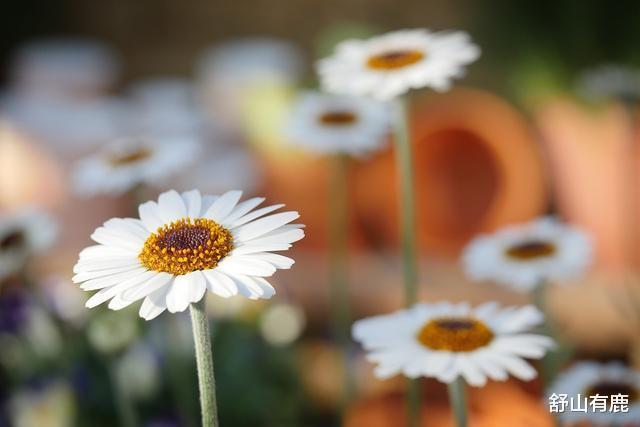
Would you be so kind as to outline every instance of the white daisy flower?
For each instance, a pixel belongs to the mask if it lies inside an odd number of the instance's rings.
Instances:
[[[339,96],[308,91],[301,95],[295,104],[287,125],[286,134],[292,142],[311,151],[322,153],[345,153],[355,155],[361,155],[379,149],[386,141],[386,137],[390,129],[390,111],[386,104],[359,97]]]
[[[567,394],[567,399],[583,399],[581,405],[587,398],[587,404],[595,403],[604,399],[606,403],[607,410],[602,412],[596,407],[588,406],[587,413],[567,410],[556,414],[564,422],[588,421],[597,425],[609,425],[613,423],[620,425],[640,420],[640,373],[625,366],[618,362],[612,362],[604,364],[593,362],[581,362],[574,365],[566,371],[560,374],[547,391],[547,395],[551,399],[553,395]],[[628,412],[616,412],[610,411],[612,397],[620,395],[626,396],[628,401]],[[593,399],[597,395],[601,397]]]
[[[183,170],[196,159],[199,149],[199,145],[195,139],[187,137],[164,138],[152,139],[141,137],[130,137],[114,140],[99,152],[79,161],[74,168],[72,177],[74,188],[78,194],[87,197],[102,193],[117,195],[124,193],[139,184],[157,185],[172,176]]]
[[[430,87],[437,91],[445,91],[450,88],[452,79],[462,77],[465,71],[464,66],[476,60],[480,54],[480,49],[472,43],[468,34],[459,31],[434,33],[424,29],[395,31],[365,40],[347,40],[337,46],[334,55],[319,61],[317,68],[323,88],[329,92],[345,95],[368,96],[383,100],[389,100],[412,89]]]
[[[583,74],[578,83],[578,90],[586,97],[594,100],[612,98],[616,98],[636,102],[640,99],[640,70],[611,64],[607,64],[586,72]]]
[[[0,280],[20,270],[29,257],[48,248],[54,242],[57,232],[57,228],[51,218],[44,213],[33,210],[28,210],[6,217],[0,217]]]
[[[158,202],[150,201],[139,206],[140,219],[126,218],[114,218],[104,223],[90,237],[99,244],[82,250],[74,271],[74,283],[80,283],[83,290],[100,290],[85,303],[89,309],[109,300],[109,309],[118,310],[144,298],[139,315],[149,321],[167,309],[172,313],[184,311],[192,302],[197,302],[204,297],[206,290],[225,298],[238,294],[253,299],[269,299],[276,291],[265,278],[271,276],[278,269],[288,269],[294,263],[293,259],[271,252],[288,250],[291,244],[304,236],[301,224],[289,224],[300,216],[297,212],[285,212],[264,216],[284,206],[274,205],[254,210],[265,199],[254,198],[238,203],[242,193],[238,191],[231,191],[219,196],[202,196],[197,189],[180,194],[173,190],[160,194]]]
[[[463,265],[467,275],[475,281],[492,280],[511,287],[516,290],[526,292],[532,290],[546,280],[567,280],[578,276],[586,270],[592,260],[592,248],[591,239],[580,230],[563,224],[551,217],[544,217],[524,224],[509,226],[489,235],[481,235],[473,239],[464,250],[462,256]]]
[[[471,386],[483,386],[488,380],[505,381],[509,374],[526,381],[536,378],[537,372],[524,358],[541,359],[554,344],[549,337],[524,332],[543,322],[543,314],[533,306],[499,308],[498,303],[489,302],[472,309],[467,303],[440,302],[433,304],[417,304],[408,309],[389,314],[356,321],[353,327],[353,335],[368,352],[367,359],[378,364],[374,372],[378,378],[385,379],[400,373],[410,378],[431,377],[445,383],[451,383],[462,376]]]

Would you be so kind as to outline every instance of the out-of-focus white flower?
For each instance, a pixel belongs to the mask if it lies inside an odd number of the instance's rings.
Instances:
[[[303,225],[290,223],[299,217],[298,212],[282,212],[268,215],[284,206],[274,205],[256,209],[265,199],[256,197],[239,203],[242,191],[230,191],[219,196],[202,196],[197,189],[180,194],[172,190],[159,195],[158,202],[150,201],[139,205],[140,219],[126,218],[113,218],[97,229],[91,236],[98,244],[82,251],[74,270],[74,281],[87,291],[100,290],[87,301],[86,307],[92,308],[109,300],[110,309],[119,310],[143,298],[140,315],[147,320],[155,318],[167,309],[173,313],[185,311],[190,303],[200,301],[208,291],[225,298],[238,294],[253,299],[270,299],[276,291],[265,278],[272,275],[279,269],[289,269],[295,260],[272,252],[288,250],[295,241],[304,237]]]
[[[80,100],[71,100],[51,98],[42,98],[27,96],[15,91],[10,91],[0,98],[0,107],[5,115],[13,124],[65,158],[77,158],[78,154],[84,154],[106,140],[117,138],[126,128],[131,112],[127,103],[121,99],[105,97],[101,98]]]
[[[68,383],[61,380],[57,380],[46,384],[35,387],[25,387],[13,395],[9,401],[8,406],[12,427],[69,427],[75,424],[76,403],[73,391]]]
[[[298,338],[304,329],[306,321],[304,311],[299,307],[294,305],[283,303],[271,304],[263,313],[260,320],[260,330],[263,337],[267,342],[273,345],[280,346],[290,344]]]
[[[361,155],[369,153],[383,146],[390,130],[391,117],[388,105],[365,98],[329,95],[318,92],[304,92],[294,105],[287,127],[286,133],[291,142],[311,151],[322,153],[343,153],[355,155]]]
[[[424,29],[395,31],[365,40],[347,40],[338,44],[333,55],[319,61],[317,67],[323,89],[328,92],[342,95],[367,96],[382,100],[389,100],[403,94],[411,89],[429,87],[437,91],[445,91],[450,88],[452,80],[464,75],[466,65],[476,60],[480,54],[480,49],[472,43],[468,34],[459,31],[434,33]]]
[[[47,214],[34,210],[27,210],[0,218],[0,280],[20,270],[31,256],[35,255],[49,248],[53,243],[57,234],[57,228],[54,222]]]
[[[86,299],[86,294],[68,279],[58,276],[51,276],[46,278],[42,282],[42,288],[46,296],[47,302],[55,314],[60,318],[78,327],[84,326],[88,318],[88,313],[84,306]]]
[[[610,64],[606,64],[594,69],[586,71],[579,80],[578,85],[578,90],[586,97],[593,100],[610,99],[619,99],[631,102],[638,102],[640,99],[640,69],[636,69],[628,67]]]
[[[568,398],[579,399],[586,399],[590,409],[586,412],[566,410],[557,414],[560,420],[569,423],[588,421],[594,425],[633,425],[640,420],[640,373],[629,368],[618,362],[613,362],[604,364],[595,362],[579,362],[560,374],[547,390],[547,394],[551,402],[553,395],[567,394]],[[627,401],[627,412],[615,412],[611,410],[612,396],[625,396]],[[592,410],[591,401],[595,395],[600,396],[600,406],[604,399],[606,411]]]
[[[101,313],[91,318],[87,331],[88,340],[95,349],[102,353],[109,355],[121,352],[137,338],[139,332],[136,318],[131,311],[126,311],[122,313],[115,313],[110,311]]]
[[[303,66],[302,55],[299,49],[288,41],[275,38],[262,37],[231,40],[210,48],[203,53],[197,68],[198,75],[203,82],[211,81],[216,86],[227,83],[237,89],[246,84],[251,84],[257,81],[280,81],[295,82],[301,77]]]
[[[211,149],[199,156],[195,163],[173,180],[176,187],[185,188],[199,188],[204,192],[212,194],[224,193],[228,188],[240,188],[247,193],[251,193],[258,189],[260,178],[260,169],[258,163],[249,151],[239,146],[234,147],[219,147],[215,149]]]
[[[15,56],[12,68],[12,85],[23,94],[28,96],[56,98],[62,99],[77,98],[84,99],[103,95],[115,82],[119,73],[120,65],[116,54],[107,46],[97,41],[86,39],[44,39],[33,42],[22,47]]]
[[[294,88],[302,73],[302,55],[299,49],[287,41],[271,38],[249,38],[229,41],[206,50],[202,55],[197,67],[198,93],[207,112],[225,129],[232,132],[243,126],[249,111],[255,109],[256,105],[279,103],[286,95],[287,89]]]
[[[159,388],[161,376],[159,370],[159,363],[158,356],[148,345],[142,344],[137,344],[131,348],[121,357],[116,366],[116,373],[118,382],[125,393],[127,397],[144,400],[150,398]]]
[[[549,337],[527,333],[532,328],[542,323],[543,314],[533,306],[499,308],[498,303],[489,302],[472,309],[467,303],[442,302],[433,304],[417,304],[410,308],[387,315],[377,316],[356,321],[353,327],[353,337],[361,343],[367,352],[367,359],[377,364],[375,375],[384,379],[401,373],[410,378],[431,377],[448,384],[462,376],[472,386],[484,386],[487,380],[505,381],[509,374],[527,382],[537,376],[537,372],[524,358],[541,359],[554,343]]]
[[[492,280],[520,291],[529,291],[546,281],[568,280],[584,273],[590,264],[593,252],[591,240],[583,231],[563,224],[551,217],[544,217],[524,224],[509,226],[501,229],[490,235],[481,235],[473,239],[463,251],[462,258],[464,269],[470,278],[477,281]]]
[[[90,196],[101,193],[117,195],[124,193],[139,184],[158,185],[175,175],[185,170],[197,157],[200,147],[197,141],[189,137],[179,137],[155,139],[142,137],[116,139],[104,147],[101,151],[79,161],[73,172],[73,184],[78,194],[85,196]]]
[[[195,138],[204,138],[206,129],[204,113],[196,102],[193,84],[185,79],[166,77],[158,77],[139,81],[133,84],[129,89],[132,112],[130,125],[134,133],[161,137],[166,135],[185,136],[190,135]]]
[[[24,328],[23,335],[33,351],[41,357],[46,358],[53,358],[57,356],[62,352],[63,344],[61,333],[51,317],[45,310],[35,304],[31,304],[28,308],[27,320]]]

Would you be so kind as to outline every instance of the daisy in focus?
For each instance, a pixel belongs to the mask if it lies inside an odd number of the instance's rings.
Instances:
[[[30,257],[46,249],[52,245],[57,234],[55,225],[50,217],[44,213],[33,210],[27,210],[10,216],[0,217],[0,280],[19,271]]]
[[[464,67],[477,59],[480,55],[480,50],[465,32],[431,32],[425,29],[412,29],[392,32],[365,40],[347,40],[337,46],[333,55],[320,61],[317,65],[317,69],[323,89],[328,92],[345,95],[366,96],[382,100],[389,100],[405,93],[411,89],[429,87],[437,91],[445,91],[449,89],[453,79],[462,77],[465,72]]]
[[[276,291],[265,278],[274,274],[277,269],[288,269],[295,263],[293,259],[272,252],[288,250],[291,244],[304,236],[303,225],[290,223],[300,216],[292,211],[270,214],[284,205],[274,205],[255,209],[263,202],[264,198],[253,198],[239,203],[242,192],[230,191],[220,196],[201,195],[197,189],[180,194],[173,190],[160,194],[158,201],[150,201],[139,205],[140,219],[126,218],[112,218],[90,236],[97,244],[82,251],[74,268],[74,283],[80,283],[83,290],[100,290],[85,303],[89,309],[110,300],[109,309],[118,310],[144,299],[139,315],[149,321],[168,309],[172,313],[184,311],[190,303],[201,301],[207,290],[224,298],[239,294],[252,299],[269,299]]]
[[[357,321],[353,327],[353,337],[361,343],[368,353],[367,358],[378,365],[375,371],[377,378],[385,379],[400,373],[410,378],[431,377],[445,383],[451,383],[461,376],[469,385],[484,386],[488,379],[502,381],[507,379],[509,374],[526,381],[536,378],[538,372],[523,358],[540,359],[555,343],[545,336],[531,334],[525,332],[542,323],[543,314],[533,306],[499,308],[497,303],[489,302],[472,309],[467,303],[442,302],[433,304],[417,304],[410,308],[387,315],[377,316]]]
[[[550,403],[557,395],[564,394],[575,399],[586,399],[589,403],[596,395],[605,400],[607,410],[602,412],[594,410],[583,412],[566,410],[556,414],[561,421],[568,422],[588,421],[596,425],[621,425],[640,421],[640,373],[629,368],[618,362],[612,362],[604,364],[595,362],[579,362],[560,375],[547,391]],[[613,396],[626,396],[628,412],[614,412],[610,410],[612,400],[622,398]]]
[[[391,119],[389,109],[386,104],[358,97],[330,95],[317,92],[307,91],[300,96],[294,106],[287,126],[286,133],[289,139],[295,144],[310,151],[324,154],[341,153],[359,156],[372,152],[382,147],[390,130]]]
[[[157,185],[166,179],[171,177],[184,169],[195,160],[199,151],[199,145],[193,138],[173,138],[149,139],[142,137],[129,137],[115,140],[104,147],[101,151],[78,162],[73,171],[73,184],[77,193],[82,196],[89,197],[99,194],[119,195],[131,189],[139,184]]]
[[[524,224],[509,226],[488,235],[481,235],[473,239],[464,250],[462,256],[463,266],[468,277],[476,281],[492,280],[522,292],[529,292],[547,280],[567,280],[580,276],[588,267],[592,258],[592,248],[591,239],[579,229],[563,224],[551,217],[544,217]]]

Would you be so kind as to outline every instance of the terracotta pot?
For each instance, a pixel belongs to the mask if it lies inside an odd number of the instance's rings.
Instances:
[[[469,399],[469,427],[550,427],[555,425],[551,416],[538,397],[525,391],[514,381],[505,383],[491,383],[480,389],[470,388]],[[360,401],[353,405],[347,413],[345,427],[385,427],[406,425],[405,411],[407,406],[403,394],[395,393]],[[423,395],[422,418],[421,427],[449,427],[455,424],[444,391],[444,387],[440,387],[440,393],[424,391]]]
[[[554,192],[557,197],[557,209],[565,219],[588,230],[595,239],[598,266],[613,271],[622,269],[631,263],[638,265],[638,217],[637,206],[633,206],[633,192],[639,189],[638,176],[633,179],[633,161],[638,172],[639,150],[632,151],[632,142],[638,147],[638,134],[633,134],[630,118],[621,105],[611,104],[597,108],[582,106],[568,99],[553,99],[537,110],[536,118],[548,153],[554,177]],[[636,192],[635,198],[640,197]]]
[[[0,121],[0,211],[5,210],[9,211],[29,207],[37,206],[49,208],[59,205],[63,192],[63,180],[61,168],[50,155],[33,141],[27,134],[19,131],[9,123]]]
[[[446,94],[429,96],[418,99],[412,106],[411,122],[414,156],[418,238],[422,250],[445,254],[454,254],[476,233],[514,222],[526,220],[542,213],[547,205],[547,191],[541,157],[532,132],[522,115],[502,99],[483,91],[472,89],[458,89]],[[389,149],[358,169],[356,184],[356,202],[363,226],[371,240],[396,243],[398,239],[397,190],[394,153]]]
[[[301,216],[299,221],[306,226],[305,232],[306,237],[296,245],[302,248],[325,249],[328,244],[328,234],[329,206],[331,170],[330,159],[326,157],[304,154],[298,151],[282,150],[262,153],[264,177],[264,186],[263,193],[272,203],[284,203],[290,209],[299,211]],[[352,195],[349,195],[349,223],[348,228],[351,246],[361,246],[363,241],[360,226],[357,222],[356,212]],[[349,182],[347,191],[352,194],[352,183],[353,171],[357,161],[352,161],[349,167]]]

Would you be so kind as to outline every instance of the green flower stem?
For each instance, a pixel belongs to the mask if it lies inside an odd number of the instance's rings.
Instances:
[[[448,384],[448,392],[450,404],[454,415],[455,423],[455,427],[466,427],[468,422],[466,396],[466,385],[464,380],[462,377],[458,377],[454,382]]]
[[[413,161],[412,149],[408,123],[406,103],[405,99],[399,98],[394,105],[395,146],[396,150],[396,166],[398,175],[400,202],[399,206],[401,233],[402,261],[405,299],[405,306],[410,307],[417,302],[418,271],[416,248],[415,213]],[[421,404],[421,392],[419,380],[410,380],[407,391],[407,418],[409,427],[416,427],[420,426]]]
[[[415,197],[412,147],[409,132],[406,101],[400,98],[395,102],[395,116],[394,120],[395,128],[396,166],[399,175],[400,195],[400,204],[399,208],[400,216],[403,272],[404,276],[405,303],[408,308],[417,302],[417,295],[418,275],[416,247],[415,212]]]
[[[548,282],[542,279],[532,292],[532,298],[535,305],[544,315],[544,321],[541,328],[541,333],[553,339],[558,347],[550,351],[541,359],[540,371],[540,375],[543,388],[546,389],[551,383],[557,374],[563,363],[566,362],[566,358],[571,353],[571,349],[562,343],[556,327],[547,309],[547,296]]]
[[[342,351],[344,360],[344,383],[342,401],[342,406],[347,406],[355,391],[355,384],[349,356],[351,350],[350,329],[351,318],[348,285],[348,220],[349,216],[348,195],[348,179],[349,159],[345,155],[337,154],[330,159],[331,165],[329,208],[329,228],[330,250],[329,254],[330,272],[330,293],[332,322],[333,332]]]
[[[215,382],[213,362],[208,319],[205,308],[206,302],[205,296],[199,302],[190,304],[190,311],[195,348],[202,419],[202,427],[219,427],[216,398]]]

